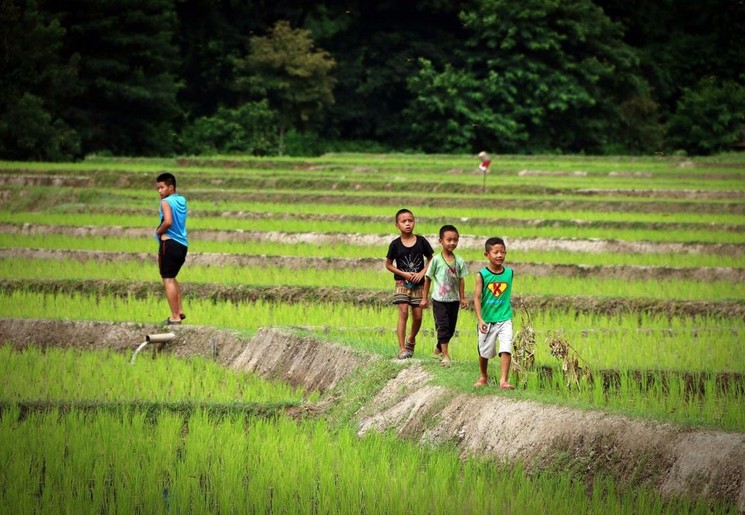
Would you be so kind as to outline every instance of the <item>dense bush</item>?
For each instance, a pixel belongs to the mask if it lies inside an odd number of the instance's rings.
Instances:
[[[733,81],[724,81],[720,82],[715,79],[705,79],[693,88],[686,88],[674,115],[670,119],[668,125],[668,146],[674,149],[681,149],[691,154],[711,154],[719,151],[731,149],[734,144],[742,139],[745,126],[745,87]]]
[[[235,109],[220,108],[214,116],[199,117],[193,124],[185,128],[182,135],[182,145],[185,153],[193,154],[236,153],[258,155],[264,155],[276,152],[278,145],[278,128],[276,114],[269,108],[267,101],[247,103]]]

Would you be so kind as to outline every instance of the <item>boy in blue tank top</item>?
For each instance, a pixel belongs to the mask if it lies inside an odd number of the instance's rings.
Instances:
[[[509,370],[511,365],[512,341],[513,336],[511,298],[513,279],[513,271],[503,265],[507,252],[504,240],[500,238],[489,238],[485,244],[485,255],[489,263],[477,274],[474,298],[474,308],[478,323],[478,343],[480,376],[474,387],[482,387],[488,383],[488,360],[500,355],[501,367],[499,386],[503,389],[515,389],[508,381]]]
[[[155,232],[155,237],[159,244],[158,257],[159,269],[171,313],[164,323],[168,325],[176,325],[186,318],[182,305],[180,286],[176,278],[185,261],[188,249],[188,242],[186,225],[187,215],[187,206],[186,199],[176,192],[176,177],[170,173],[162,173],[157,177],[156,186],[161,199],[159,211],[160,222]]]

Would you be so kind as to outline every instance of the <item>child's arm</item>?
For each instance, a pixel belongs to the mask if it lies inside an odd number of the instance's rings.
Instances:
[[[428,298],[429,300],[429,292],[430,288],[431,280],[429,276],[425,276],[423,290],[423,295],[421,300],[419,306],[424,309],[428,307],[429,303]]]
[[[393,265],[393,260],[389,258],[386,258],[386,263],[385,265],[387,270],[402,277],[406,280],[413,281],[414,274],[410,272],[406,272],[399,269]]]
[[[474,295],[474,309],[478,322],[478,328],[482,333],[486,333],[488,330],[488,325],[484,322],[482,318],[481,303],[481,296],[483,285],[483,281],[482,277],[479,272],[476,277],[476,283]]]
[[[156,230],[156,236],[160,239],[166,232],[173,222],[173,215],[172,210],[170,204],[165,200],[161,200],[161,208],[163,212],[163,219],[160,225]]]
[[[432,256],[428,257],[423,255],[423,260],[425,261],[425,265],[421,271],[414,274],[414,279],[411,279],[413,283],[417,284],[422,281],[425,276],[426,275],[432,261]]]
[[[468,303],[467,299],[465,295],[465,282],[464,278],[461,277],[459,280],[459,290],[460,306],[463,310],[468,308]]]

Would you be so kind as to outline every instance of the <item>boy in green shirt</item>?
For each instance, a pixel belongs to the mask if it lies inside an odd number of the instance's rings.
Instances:
[[[488,381],[487,369],[489,360],[498,354],[501,360],[500,389],[515,389],[508,381],[512,350],[511,342],[513,333],[512,322],[511,294],[514,275],[512,269],[503,266],[507,251],[504,240],[500,238],[489,238],[485,244],[485,255],[489,263],[477,274],[474,298],[474,308],[478,322],[478,343],[480,376],[474,387],[480,387],[486,385]]]

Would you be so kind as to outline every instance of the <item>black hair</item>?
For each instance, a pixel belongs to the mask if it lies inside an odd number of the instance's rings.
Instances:
[[[170,173],[166,172],[162,173],[157,177],[156,182],[161,182],[169,186],[173,186],[176,190],[176,179],[174,175]]]
[[[407,213],[412,215],[413,217],[413,214],[409,209],[403,208],[399,210],[398,210],[395,216],[395,221],[398,222],[398,219],[401,214],[403,214]]]
[[[487,239],[485,243],[485,251],[488,252],[493,246],[497,245],[501,245],[505,247],[506,249],[506,247],[505,243],[503,239],[499,237],[492,237],[488,239]]]
[[[450,232],[448,231],[455,232],[459,237],[459,233],[456,227],[452,225],[447,224],[442,226],[439,231],[439,238],[442,239],[444,235],[445,232]]]

